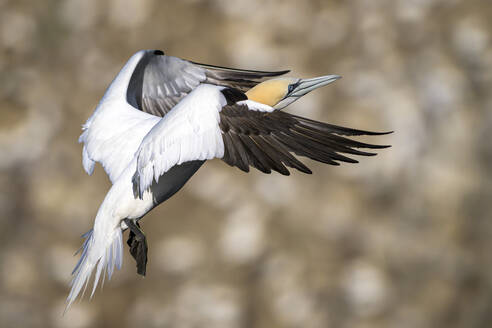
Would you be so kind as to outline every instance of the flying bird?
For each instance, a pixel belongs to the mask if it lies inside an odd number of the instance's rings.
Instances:
[[[131,230],[128,241],[130,252],[137,262],[137,272],[145,276],[147,259],[147,242],[138,222],[148,212],[175,194],[207,160],[217,158],[246,172],[253,167],[265,173],[276,171],[289,176],[289,167],[311,175],[311,170],[296,157],[305,157],[331,165],[338,165],[342,162],[357,163],[350,155],[372,156],[376,154],[360,149],[381,149],[389,146],[368,144],[347,138],[347,136],[380,135],[388,133],[365,131],[333,125],[286,113],[280,110],[313,90],[338,80],[341,76],[329,75],[308,79],[278,77],[290,71],[269,72],[237,69],[201,64],[166,55],[161,50],[142,50],[132,56],[111,83],[92,115],[83,126],[83,132],[79,139],[83,146],[83,166],[88,175],[92,174],[96,161],[102,165],[112,184],[97,213],[93,228],[84,235],[85,241],[80,249],[81,256],[75,268],[66,307],[68,309],[81,291],[85,289],[95,269],[95,276],[91,294],[92,296],[102,275],[111,278],[115,268],[121,268],[123,253],[122,232],[127,229]]]

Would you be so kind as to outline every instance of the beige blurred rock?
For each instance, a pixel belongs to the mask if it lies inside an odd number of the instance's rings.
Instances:
[[[1,259],[1,267],[0,269],[2,281],[2,285],[8,292],[13,294],[28,295],[33,293],[38,287],[40,277],[39,272],[38,263],[35,257],[25,248],[21,249],[13,248],[9,248],[7,252],[4,253]]]
[[[365,317],[378,315],[383,311],[390,301],[389,289],[384,274],[375,266],[370,263],[361,261],[357,261],[348,266],[344,275],[344,290],[345,296],[351,308],[351,310],[355,315]]]
[[[260,199],[272,206],[278,207],[292,204],[300,194],[296,189],[294,180],[276,173],[271,173],[273,174],[257,177],[255,185],[255,191]]]
[[[260,256],[264,246],[264,227],[265,215],[258,207],[252,206],[244,205],[237,209],[227,215],[225,224],[223,228],[219,242],[220,250],[223,255],[225,260],[234,264],[243,264],[251,261]]]
[[[51,323],[53,327],[66,328],[78,328],[93,327],[95,323],[97,316],[92,307],[91,307],[86,304],[76,304],[76,306],[72,306],[69,311],[64,314],[65,304],[65,300],[63,299],[55,303],[51,310],[50,316],[51,318]]]
[[[241,319],[243,315],[238,293],[230,287],[224,285],[206,284],[203,283],[199,284],[190,284],[185,286],[178,294],[174,304],[176,327],[194,327],[204,325],[212,327],[225,328],[230,328],[241,327]]]
[[[239,173],[237,168],[232,168],[222,163],[206,163],[207,168],[202,168],[201,171],[207,170],[204,172],[198,172],[187,186],[190,193],[211,205],[223,209],[229,209],[234,208],[238,198],[244,197],[247,188],[241,183],[237,183],[240,181],[240,177],[236,177],[233,184],[231,181],[231,175]]]
[[[336,47],[348,35],[349,22],[350,18],[346,9],[341,6],[337,7],[333,6],[333,7],[330,6],[322,10],[315,16],[313,24],[310,28],[308,35],[309,39],[314,46],[323,48]]]
[[[130,326],[137,327],[165,327],[173,324],[174,316],[174,312],[171,307],[155,300],[143,297],[138,297],[132,305],[130,311],[127,316],[127,320]]]
[[[252,29],[248,31],[241,31],[242,33],[236,35],[231,41],[231,42],[225,45],[234,66],[246,68],[257,67],[265,70],[269,67],[274,67],[277,61],[279,56],[281,56],[280,50],[275,46],[271,40],[271,35],[268,30],[263,30],[260,28]]]
[[[397,0],[396,3],[396,17],[401,20],[405,22],[422,22],[423,19],[425,19],[433,5],[435,5],[436,0]]]
[[[123,63],[115,63],[109,58],[109,54],[104,53],[101,48],[89,48],[79,64],[79,71],[78,78],[83,88],[93,91],[98,91],[106,89],[114,77],[115,72],[118,72]],[[94,103],[91,108],[87,108],[86,112],[89,114],[91,109],[96,107],[97,103]]]
[[[281,293],[290,289],[299,283],[303,276],[305,268],[301,258],[295,257],[294,255],[290,255],[279,253],[269,257],[264,268],[264,287],[268,290],[272,291],[273,295]]]
[[[421,106],[432,114],[437,116],[449,114],[449,112],[455,111],[461,106],[463,106],[465,95],[469,93],[465,85],[465,78],[459,70],[447,63],[445,59],[440,57],[434,53],[430,53],[425,60],[430,64],[422,66],[422,70],[418,75],[417,96],[420,98]]]
[[[79,256],[74,256],[76,250],[74,250],[68,245],[57,244],[47,249],[46,255],[44,261],[44,265],[46,269],[56,282],[58,282],[62,287],[66,287],[67,290],[72,277],[70,273],[71,273],[73,269],[79,258]]]
[[[284,327],[326,327],[326,322],[324,322],[323,317],[316,312],[314,299],[313,295],[309,295],[303,288],[294,287],[287,290],[283,290],[278,294],[275,295],[273,307],[274,312]]]
[[[385,173],[380,177],[383,179],[394,179],[401,174],[413,174],[415,168],[418,163],[419,155],[423,149],[430,132],[425,127],[425,119],[416,99],[414,90],[411,88],[401,88],[395,87],[392,91],[384,97],[383,103],[381,108],[385,117],[394,133],[390,135],[388,143],[392,145],[391,150],[380,155],[383,159],[378,161],[382,167],[376,168],[377,164],[373,161],[368,161],[368,166],[375,170],[380,170]],[[358,174],[358,172],[353,173]]]
[[[74,189],[71,181],[60,179],[51,172],[49,174],[33,176],[30,182],[30,194],[28,195],[39,212],[36,218],[45,224],[56,226],[58,229],[73,232],[76,237],[80,236],[92,227],[99,203],[104,199],[104,188],[98,198],[99,191],[94,191],[94,181],[86,180],[84,182],[77,184],[77,188]],[[93,195],[91,201],[87,200],[88,204],[91,204],[92,208],[87,206],[81,207],[79,201],[88,195]],[[81,239],[76,241],[78,243],[84,241]],[[90,179],[87,175],[86,179]],[[77,232],[72,230],[79,230]]]
[[[32,17],[21,12],[16,11],[4,10],[0,15],[0,43],[2,48],[14,50],[16,52],[27,52],[33,45],[36,27],[36,22]]]
[[[133,1],[129,0],[110,0],[109,3],[109,11],[108,9],[109,20],[115,27],[124,28],[135,28],[143,24],[148,17],[152,11],[154,1],[152,0]]]
[[[61,17],[66,24],[72,28],[77,31],[84,31],[89,29],[93,27],[96,23],[101,13],[98,5],[100,2],[96,0],[87,0],[83,1],[77,0],[64,0],[60,7],[60,13]]]
[[[167,238],[161,241],[156,247],[156,252],[160,256],[156,259],[158,267],[163,271],[175,274],[184,274],[192,272],[193,269],[203,261],[203,251],[204,245],[196,239],[185,236],[172,236],[174,237]]]
[[[284,34],[289,35],[296,35],[301,32],[307,32],[307,26],[309,26],[309,20],[312,13],[312,4],[309,2],[301,2],[274,0],[264,1],[254,0],[246,2],[233,2],[225,0],[214,0],[214,8],[227,15],[239,20],[247,20],[249,24],[259,27],[263,27],[272,31],[279,31]],[[270,12],[276,12],[276,15],[271,15]],[[293,21],[292,17],[296,17],[296,22]]]
[[[4,297],[0,298],[0,316],[2,319],[2,327],[41,327],[46,324],[41,311],[34,311],[34,307],[21,299],[15,297],[9,296],[11,297]]]
[[[347,209],[355,206],[354,201],[347,192],[347,190],[338,190],[337,192],[332,194],[328,200],[318,210],[319,215],[316,217],[316,221],[309,225],[314,233],[334,241],[340,240],[357,231],[357,222]]]
[[[492,36],[490,30],[487,30],[487,25],[478,18],[474,16],[467,16],[460,19],[453,29],[453,45],[458,54],[468,61],[481,61],[480,56],[482,56],[487,48],[490,47],[491,38]]]
[[[38,85],[41,78],[39,74],[36,74],[31,77],[29,77],[30,81],[18,81],[27,85],[24,90],[23,96],[27,98],[23,100],[27,109],[27,114],[25,119],[8,129],[0,130],[0,152],[4,155],[0,157],[0,169],[5,169],[19,164],[32,162],[45,154],[50,141],[54,136],[61,123],[61,117],[58,99],[51,97],[53,91],[48,91],[42,85]]]

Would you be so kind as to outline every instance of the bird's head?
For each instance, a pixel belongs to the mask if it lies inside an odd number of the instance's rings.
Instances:
[[[337,75],[328,75],[309,79],[292,78],[288,77],[276,78],[262,82],[246,92],[248,99],[280,109],[285,107],[311,91],[335,81],[341,77]]]

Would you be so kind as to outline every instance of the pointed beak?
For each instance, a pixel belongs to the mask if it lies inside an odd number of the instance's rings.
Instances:
[[[295,83],[289,86],[289,91],[284,98],[291,97],[300,97],[312,91],[313,90],[321,87],[331,83],[341,78],[341,76],[337,75],[328,75],[309,79],[300,79]]]
[[[282,109],[313,90],[321,87],[331,83],[341,78],[341,76],[337,75],[327,75],[323,76],[309,79],[299,79],[295,82],[289,85],[287,93],[282,100],[277,103],[274,107],[276,109]]]

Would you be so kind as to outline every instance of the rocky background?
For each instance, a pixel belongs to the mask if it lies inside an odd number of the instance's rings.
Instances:
[[[226,328],[259,327],[401,327],[490,327],[492,323],[492,140],[492,2],[485,0],[228,1],[34,0],[0,0],[0,327],[222,327]],[[290,177],[252,172],[248,175],[215,159],[204,166],[176,196],[150,213],[142,222],[150,243],[148,275],[140,278],[126,249],[123,268],[89,301],[87,296],[62,317],[71,271],[78,258],[72,255],[82,242],[80,235],[92,226],[95,214],[111,184],[99,165],[91,178],[84,173],[81,163],[80,126],[90,115],[112,78],[134,51],[149,48],[163,49],[166,53],[203,63],[263,70],[292,69],[291,76],[306,77],[335,73],[345,77],[332,85],[316,91],[291,106],[288,111],[341,125],[378,131],[395,130],[394,134],[372,138],[372,142],[393,145],[373,158],[360,158],[360,164],[331,167],[308,161],[314,172],[311,176],[294,172]]]

